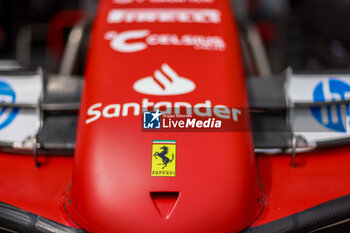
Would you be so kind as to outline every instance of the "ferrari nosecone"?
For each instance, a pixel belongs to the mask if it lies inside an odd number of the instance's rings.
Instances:
[[[111,107],[107,115],[92,123],[86,122],[91,116],[88,112],[89,107],[96,103],[106,106],[115,103],[141,103],[143,99],[152,97],[157,106],[148,106],[148,110],[166,107],[168,103],[185,102],[193,106],[205,99],[229,107],[244,108],[248,106],[237,35],[229,1],[211,1],[203,4],[185,3],[138,3],[118,4],[118,1],[102,0],[100,4],[92,35],[92,43],[89,52],[78,130],[70,200],[67,206],[69,214],[78,225],[90,232],[216,232],[237,232],[249,226],[257,217],[262,210],[263,198],[259,188],[253,148],[252,136],[250,132],[180,132],[142,132],[142,114],[131,114],[135,111],[135,106],[130,105],[126,114],[116,117]],[[191,22],[171,21],[154,20],[150,22],[141,20],[123,21],[117,24],[108,22],[108,16],[117,9],[122,8],[128,14],[128,7],[148,12],[161,12],[163,8],[192,9],[197,18]],[[189,46],[185,43],[175,43],[174,38],[164,37],[161,44],[148,46],[143,36],[126,40],[118,32],[148,30],[158,34],[177,35],[183,38],[188,34],[200,35],[198,39],[202,46]],[[197,23],[202,11],[198,7],[204,7],[220,13],[215,24]],[[220,50],[205,46],[206,41],[200,38],[219,37],[225,41],[226,46]],[[134,89],[136,83],[145,76],[151,85]],[[116,37],[113,42],[105,38],[106,32],[116,31]],[[181,77],[189,80],[176,87],[174,79]],[[250,125],[249,119],[242,118],[240,123],[249,129]],[[185,93],[181,91],[188,82],[192,85]],[[120,51],[114,48],[128,48]],[[153,73],[155,77],[147,76]]]

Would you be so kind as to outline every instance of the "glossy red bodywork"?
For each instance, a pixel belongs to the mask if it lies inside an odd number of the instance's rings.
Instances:
[[[68,226],[77,227],[64,208],[64,200],[69,213],[79,225],[89,231],[128,232],[234,232],[248,226],[260,210],[255,195],[259,193],[256,182],[255,160],[252,153],[251,135],[247,133],[142,133],[140,116],[130,116],[120,119],[100,119],[87,127],[84,124],[86,113],[82,112],[76,160],[71,157],[44,156],[39,158],[43,162],[40,168],[35,168],[32,156],[24,155],[0,154],[0,201],[7,203]],[[147,97],[157,102],[164,99],[170,101],[187,101],[195,104],[210,98],[214,104],[225,104],[238,107],[247,106],[236,36],[229,12],[229,7],[226,1],[218,1],[214,4],[193,5],[196,7],[217,8],[225,12],[225,24],[220,26],[216,25],[164,25],[157,25],[157,31],[166,31],[210,34],[215,32],[225,37],[229,45],[225,52],[200,52],[187,48],[155,48],[134,54],[116,54],[103,39],[104,29],[125,30],[130,27],[136,29],[142,26],[133,24],[113,26],[105,24],[106,11],[114,5],[107,2],[102,3],[95,26],[87,73],[87,80],[83,100],[84,111],[92,103],[100,102],[104,104],[132,102],[139,102],[144,96],[132,91],[132,85],[135,80],[150,75],[165,61],[181,74],[197,83],[195,92],[177,97]],[[298,212],[327,201],[350,193],[348,182],[350,175],[350,147],[339,148],[298,155],[296,168],[290,168],[290,155],[265,156],[261,155],[256,157],[261,181],[266,198],[266,205],[262,214],[252,226],[257,226]],[[153,139],[172,139],[178,142],[178,174],[176,178],[151,178],[150,173],[151,145]],[[181,192],[169,219],[165,219],[154,205],[149,192],[162,191]],[[167,4],[144,4],[145,7],[163,7]],[[69,192],[73,163],[74,167],[73,187]],[[177,7],[191,7],[191,4],[176,4]],[[161,209],[167,202],[160,200]],[[147,28],[155,26],[147,24]]]
[[[1,153],[0,156],[0,201],[21,208],[25,210],[63,224],[74,227],[78,227],[70,218],[67,214],[64,208],[63,202],[66,193],[69,188],[72,173],[73,161],[73,157],[45,156],[39,156],[39,160],[41,164],[40,168],[35,168],[32,156],[24,155],[7,154]]]
[[[298,166],[294,169],[290,167],[290,155],[265,156],[261,155],[257,157],[259,172],[266,198],[266,205],[262,214],[252,226],[261,225],[290,215],[327,201],[350,193],[348,182],[350,175],[350,146],[307,154],[298,155]],[[64,210],[63,205],[64,195],[68,190],[72,171],[73,157],[47,157],[39,159],[47,161],[38,169],[34,168],[33,157],[24,155],[0,154],[0,201],[7,203],[71,227],[77,227]]]
[[[86,124],[88,107],[101,102],[100,112],[106,104],[141,103],[143,98],[147,98],[152,102],[168,101],[173,103],[179,101],[195,104],[210,100],[213,105],[221,104],[232,107],[244,108],[248,106],[241,61],[238,38],[228,1],[216,1],[210,4],[127,4],[122,7],[143,8],[176,8],[180,7],[193,8],[210,8],[219,10],[222,15],[222,22],[217,24],[173,23],[131,23],[107,24],[106,20],[109,10],[121,7],[108,0],[101,1],[92,36],[92,44],[89,53],[75,156],[75,160],[72,184],[70,213],[75,221],[88,231],[100,232],[235,232],[247,227],[258,215],[262,208],[261,195],[259,191],[251,132],[192,132],[142,132],[142,114],[134,116],[132,108],[126,116],[107,118],[101,117],[90,124]],[[112,49],[108,40],[104,39],[105,33],[114,29],[118,33],[128,30],[139,30],[147,29],[155,33],[184,34],[222,36],[227,46],[224,51],[197,50],[187,46],[154,46],[138,52],[122,53]],[[196,83],[196,89],[188,94],[173,96],[161,96],[140,94],[133,90],[133,84],[139,79],[151,74],[165,62],[180,74]],[[175,140],[177,145],[177,177],[151,177],[152,140]],[[165,218],[160,215],[150,196],[150,192],[179,192],[179,197],[169,217]],[[242,123],[248,119],[239,119]]]
[[[291,215],[333,199],[350,194],[350,185],[348,185],[350,176],[350,146],[346,147],[331,149],[298,155],[296,168],[290,167],[291,155],[265,156],[261,155],[257,157],[260,177],[263,188],[266,198],[266,205],[262,214],[253,225],[260,225]]]

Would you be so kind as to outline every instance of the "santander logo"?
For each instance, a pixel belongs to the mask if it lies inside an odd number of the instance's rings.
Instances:
[[[195,90],[196,86],[194,82],[186,78],[179,76],[168,64],[164,63],[159,70],[154,71],[153,76],[148,76],[139,80],[134,83],[133,88],[136,92],[143,94],[152,95],[164,96],[175,95],[179,95],[189,93]]]

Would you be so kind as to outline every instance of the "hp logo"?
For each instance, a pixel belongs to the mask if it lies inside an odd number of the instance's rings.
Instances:
[[[346,116],[350,116],[350,111],[349,104],[347,104],[345,109],[345,106],[336,105],[332,106],[312,107],[311,111],[313,115],[319,123],[328,128],[335,131],[340,132],[347,132],[347,127],[349,123]],[[343,81],[335,78],[330,78],[327,80],[322,80],[315,88],[313,94],[313,98],[314,102],[336,101],[350,99],[350,85]]]
[[[4,128],[10,124],[14,119],[18,113],[19,109],[17,108],[13,108],[4,107],[0,108],[0,130]],[[0,81],[0,102],[3,103],[15,103],[16,97],[16,95],[14,91],[11,87],[10,85],[3,81]]]

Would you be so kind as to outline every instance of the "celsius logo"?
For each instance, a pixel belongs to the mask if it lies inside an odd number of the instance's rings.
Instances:
[[[349,105],[346,105],[346,109],[337,104],[333,106],[312,107],[311,110],[313,115],[317,120],[321,124],[326,127],[335,131],[342,132],[346,132],[349,122],[342,120],[348,118],[344,116],[350,116],[350,110]],[[345,100],[350,98],[350,85],[343,81],[335,78],[330,78],[330,79],[322,81],[318,84],[314,90],[313,95],[314,102],[338,101]]]
[[[4,107],[0,108],[0,129],[2,129],[9,125],[14,119],[16,116],[19,110],[18,108],[13,108]],[[3,81],[0,81],[0,102],[3,103],[15,103],[16,97],[16,95],[14,91],[11,87],[10,85]]]
[[[141,79],[136,82],[133,86],[135,91],[143,94],[156,95],[164,96],[185,94],[193,91],[196,87],[195,83],[190,80],[180,76],[168,65],[165,63],[161,66],[161,70],[156,70],[153,75],[154,76],[149,76]]]
[[[146,129],[157,129],[161,128],[161,117],[162,113],[158,110],[155,112],[151,112],[147,111],[143,113],[143,128]]]
[[[106,40],[110,40],[110,45],[112,49],[118,52],[127,53],[139,52],[148,48],[148,46],[179,46],[192,47],[197,50],[207,50],[222,51],[226,49],[226,44],[221,36],[216,36],[193,35],[187,34],[181,35],[173,34],[152,34],[150,30],[133,30],[121,32],[117,33],[116,31],[109,31],[105,33],[104,37]]]

